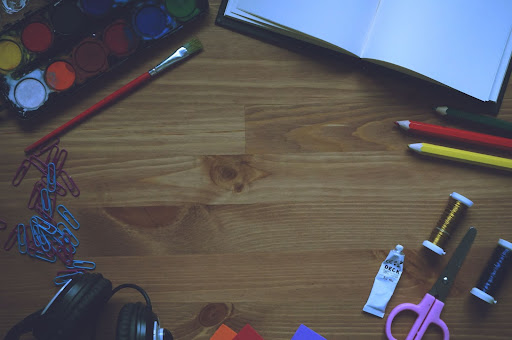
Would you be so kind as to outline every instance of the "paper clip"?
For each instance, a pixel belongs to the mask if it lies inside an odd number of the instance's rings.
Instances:
[[[27,252],[29,256],[43,260],[47,262],[54,263],[56,262],[57,257],[53,254],[50,256],[47,254],[33,247],[29,247]]]
[[[45,186],[42,181],[37,181],[34,186],[30,197],[27,206],[27,208],[31,209],[31,210],[35,208],[36,205],[40,203],[40,201],[41,197],[40,192]]]
[[[14,245],[17,241],[17,227],[18,226],[14,227],[8,236],[8,237],[5,243],[4,244],[4,250],[9,251]]]
[[[79,245],[79,241],[64,223],[60,222],[57,224],[57,228],[61,231],[61,238],[63,238],[66,243],[69,243],[75,247],[78,247]],[[64,227],[60,228],[60,226],[61,225]],[[73,241],[74,239],[74,243]]]
[[[64,184],[71,194],[72,196],[77,197],[80,195],[80,191],[74,180],[72,178],[65,170],[60,171],[60,176]]]
[[[24,224],[20,223],[21,224],[18,224],[16,228],[17,230],[17,237],[18,249],[20,254],[26,254],[27,252],[27,241],[26,228]]]
[[[74,229],[77,230],[80,228],[80,224],[75,218],[64,205],[58,205],[56,209],[58,213],[67,223],[70,226]]]
[[[50,150],[50,151],[47,156],[46,161],[47,164],[51,162],[58,156],[59,152],[59,147],[55,145]]]
[[[17,170],[15,175],[12,181],[12,185],[16,187],[20,184],[26,175],[30,167],[31,163],[28,159],[25,159]]]
[[[29,157],[29,159],[30,163],[36,167],[42,174],[46,176],[47,174],[47,164],[37,157],[33,155]]]
[[[72,264],[72,266],[68,266],[66,267],[70,269],[77,268],[89,270],[93,270],[96,268],[96,264],[94,262],[88,261],[74,260]]]
[[[63,168],[67,158],[68,154],[67,150],[63,149],[61,149],[59,153],[54,157],[53,162],[55,165],[56,170],[56,174],[57,176],[60,175],[61,171],[63,171]]]
[[[52,162],[51,161],[48,165],[47,172],[47,186],[48,192],[50,192],[51,193],[56,191],[56,173],[55,164]]]
[[[55,285],[59,286],[62,285],[63,285],[73,278],[76,275],[80,275],[84,273],[80,271],[76,271],[76,272],[60,275],[56,276],[54,280]]]
[[[0,220],[0,230],[5,230],[7,227],[7,222],[1,219]]]
[[[84,270],[82,269],[69,269],[67,270],[59,271],[57,272],[57,276],[66,274],[77,273],[84,273]]]
[[[60,143],[60,139],[57,137],[53,143],[48,143],[47,145],[43,145],[39,150],[37,153],[35,153],[36,156],[40,156],[47,152],[49,150],[53,148],[59,144]]]
[[[73,254],[67,251],[67,250],[64,246],[61,246],[54,248],[55,254],[66,266],[71,266],[73,262]]]
[[[47,233],[52,235],[56,233],[57,231],[57,227],[39,216],[36,215],[32,216],[31,221],[33,218],[38,227],[42,229]]]
[[[50,241],[48,239],[44,233],[41,233],[40,236],[40,248],[46,253],[51,251],[52,249]]]
[[[44,188],[43,188],[40,193],[41,197],[41,206],[43,211],[47,213],[51,218],[52,216],[52,209],[51,200],[48,189]]]
[[[30,225],[33,242],[34,242],[35,246],[39,247],[41,244],[40,236],[37,229],[38,229],[38,225],[37,220],[32,217],[30,221]]]

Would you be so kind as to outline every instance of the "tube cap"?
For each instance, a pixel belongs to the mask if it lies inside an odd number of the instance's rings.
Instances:
[[[501,246],[510,250],[512,250],[512,243],[507,241],[503,239],[499,239],[498,244]]]
[[[451,197],[461,202],[467,206],[468,208],[472,206],[473,204],[473,202],[467,198],[455,192],[451,193],[453,194],[450,194]]]
[[[480,288],[473,287],[470,292],[473,295],[490,304],[496,304],[497,302],[493,297],[479,289]]]
[[[439,255],[445,255],[446,253],[442,248],[438,246],[427,240],[426,239],[423,243],[423,247],[424,246],[434,252]]]

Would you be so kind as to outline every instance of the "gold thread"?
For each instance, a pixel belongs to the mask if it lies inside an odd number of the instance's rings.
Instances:
[[[444,248],[451,235],[454,231],[456,227],[466,213],[468,206],[450,196],[449,201],[435,228],[433,230],[430,236],[429,241],[440,248]]]

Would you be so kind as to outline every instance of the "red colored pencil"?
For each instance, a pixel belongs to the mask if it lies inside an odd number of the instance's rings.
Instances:
[[[414,132],[425,135],[472,144],[484,146],[508,151],[512,151],[512,139],[506,138],[464,130],[446,127],[420,122],[405,120],[403,121],[396,121],[395,124],[405,130]]]
[[[28,153],[34,150],[46,142],[60,134],[71,127],[77,124],[86,118],[96,113],[101,109],[126,94],[148,81],[161,72],[177,62],[182,60],[201,50],[202,46],[201,42],[197,39],[193,39],[181,47],[165,60],[157,66],[133,80],[92,106],[80,114],[29,146],[25,148],[25,152]]]

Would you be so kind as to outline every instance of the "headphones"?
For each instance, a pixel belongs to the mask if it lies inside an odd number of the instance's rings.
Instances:
[[[94,324],[102,309],[112,296],[120,290],[126,288],[135,289],[141,293],[146,301],[145,305],[140,302],[125,304],[119,312],[117,323],[116,340],[174,340],[171,332],[166,329],[160,328],[158,317],[152,310],[151,302],[148,295],[141,287],[131,284],[124,284],[112,289],[112,283],[100,274],[93,274],[85,273],[80,275],[76,275],[61,288],[44,309],[35,312],[14,326],[7,334],[4,340],[17,340],[25,333],[32,332],[37,340],[67,340],[76,338],[79,333],[89,325]]]

